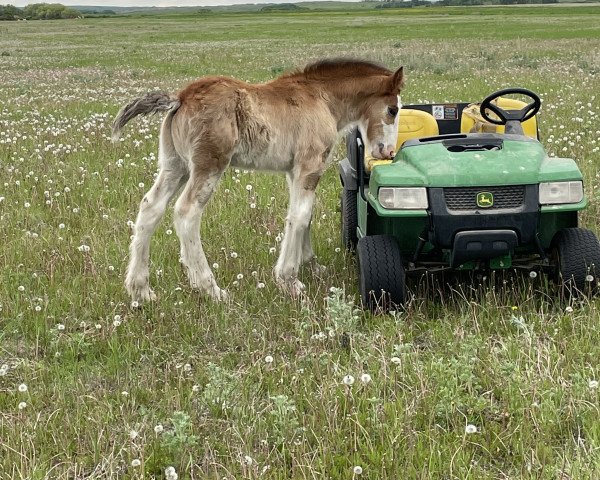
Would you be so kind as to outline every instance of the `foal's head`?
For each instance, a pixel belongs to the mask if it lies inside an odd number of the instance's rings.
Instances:
[[[366,152],[375,158],[393,158],[397,142],[399,113],[401,103],[399,93],[404,85],[403,66],[394,72],[380,77],[381,81],[377,89],[365,97],[361,108],[362,114],[358,122],[358,126],[365,144]]]

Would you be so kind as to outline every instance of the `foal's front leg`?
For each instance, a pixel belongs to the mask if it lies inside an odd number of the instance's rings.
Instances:
[[[296,177],[288,176],[288,183],[290,187],[290,201],[282,245],[280,254],[274,270],[275,279],[279,285],[288,290],[294,296],[298,296],[305,287],[297,278],[299,268],[306,256],[314,257],[310,243],[310,236],[309,229],[315,197],[315,191],[320,175],[315,177],[315,173]],[[308,238],[309,243],[307,249],[305,239]]]

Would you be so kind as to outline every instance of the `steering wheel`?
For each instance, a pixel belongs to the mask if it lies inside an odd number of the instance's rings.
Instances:
[[[531,118],[537,114],[541,106],[541,101],[538,95],[529,90],[522,88],[507,88],[493,93],[484,99],[480,106],[480,112],[482,117],[487,121],[496,125],[506,125],[508,121],[521,123]],[[504,95],[510,94],[521,94],[534,100],[520,110],[504,110],[491,102]],[[488,109],[497,115],[498,119],[491,118],[487,112]]]

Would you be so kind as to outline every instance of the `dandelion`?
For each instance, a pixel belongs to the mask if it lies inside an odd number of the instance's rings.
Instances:
[[[64,331],[65,329],[65,325],[61,323],[60,323],[56,325],[57,330],[60,331]]]
[[[34,309],[36,312],[40,312],[42,309],[43,308],[39,305],[36,305]]]
[[[163,432],[164,428],[162,424],[159,424],[154,427],[154,432],[157,434],[159,434]]]
[[[108,271],[111,272],[112,272],[116,269],[115,268],[113,265],[109,265],[108,267]]]
[[[354,385],[355,379],[352,375],[348,374],[349,375],[344,376],[343,381],[344,384],[348,386]]]
[[[167,229],[165,233],[168,235],[171,235],[172,234],[172,230],[171,229]]]
[[[27,407],[27,403],[23,401],[18,404],[18,409],[21,410],[25,409]]]
[[[364,472],[363,471],[362,467],[357,465],[353,467],[353,473],[356,475],[360,475]]]
[[[269,364],[273,363],[273,359],[274,360],[272,356],[271,355],[267,355],[264,359],[265,363]]]
[[[86,253],[90,251],[90,247],[87,245],[83,244],[78,247],[78,251]]]
[[[573,309],[571,306],[567,306],[565,309],[565,312],[568,313],[573,313],[574,310]]]
[[[119,327],[121,325],[121,321],[120,319],[117,319],[113,320],[113,326],[115,327]]]
[[[217,263],[213,263],[212,267],[214,268],[212,269],[216,269],[215,270],[219,268],[219,264]]]
[[[230,257],[234,259],[238,258],[238,254],[235,252],[231,252],[230,256],[232,256]]]
[[[139,306],[139,302],[135,301],[132,301],[131,304],[131,308],[138,308]]]
[[[535,279],[537,276],[537,272],[533,271],[532,270],[529,274],[529,275],[531,279]]]
[[[65,224],[64,223],[60,223],[58,227],[59,229],[63,229],[65,228]]]
[[[25,291],[25,287],[23,285],[19,285],[21,286],[17,286],[19,287],[17,288],[19,292],[21,292]]]
[[[170,466],[165,469],[165,474],[166,480],[177,480],[178,478],[178,473],[177,475],[175,468],[172,466]]]
[[[139,435],[138,432],[132,429],[129,433],[129,436],[131,440],[135,440],[138,436]]]
[[[363,373],[360,377],[360,379],[362,383],[367,384],[370,382],[371,382],[371,378],[370,374],[366,373]]]
[[[251,466],[253,463],[253,459],[249,455],[245,455],[244,458],[244,462],[247,464],[245,465]]]
[[[141,461],[138,459],[133,459],[131,463],[131,466],[135,468],[135,467],[139,467],[141,465]]]
[[[247,186],[246,184],[246,189],[247,191],[251,191],[253,189],[252,185],[248,184]]]
[[[589,388],[592,389],[597,389],[599,385],[599,381],[595,380],[589,380],[588,385]]]
[[[200,388],[200,386],[196,384],[192,386],[192,392],[195,393],[199,392]]]
[[[26,384],[24,383],[23,383],[18,386],[18,391],[22,393],[27,392],[28,388]]]
[[[588,274],[585,279],[587,282],[591,282],[595,279],[594,278],[592,275]]]
[[[265,284],[263,282],[259,282],[257,285],[258,290],[259,289],[261,289],[265,288]]]
[[[518,310],[518,306],[513,306],[512,305],[511,310],[516,311],[514,310]]]
[[[398,357],[396,356],[392,356],[390,360],[393,364],[398,365],[400,365],[401,361],[402,360]]]
[[[468,434],[472,434],[477,433],[477,428],[476,426],[472,424],[468,424],[465,428],[465,433]]]

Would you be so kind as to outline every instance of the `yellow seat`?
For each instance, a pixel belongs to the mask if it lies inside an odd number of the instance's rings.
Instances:
[[[468,133],[483,132],[504,134],[504,126],[491,124],[483,119],[479,110],[479,104],[471,104],[463,110],[461,118],[461,133]],[[498,107],[507,110],[519,110],[528,105],[523,101],[500,97],[497,102]],[[526,136],[537,139],[538,137],[536,116],[522,123],[523,129]]]
[[[408,140],[412,139],[439,135],[439,130],[437,122],[431,114],[420,110],[412,109],[401,109],[400,113],[396,152]],[[384,160],[375,158],[365,153],[365,168],[367,172],[371,171],[374,166],[384,164],[389,164],[393,160]]]

